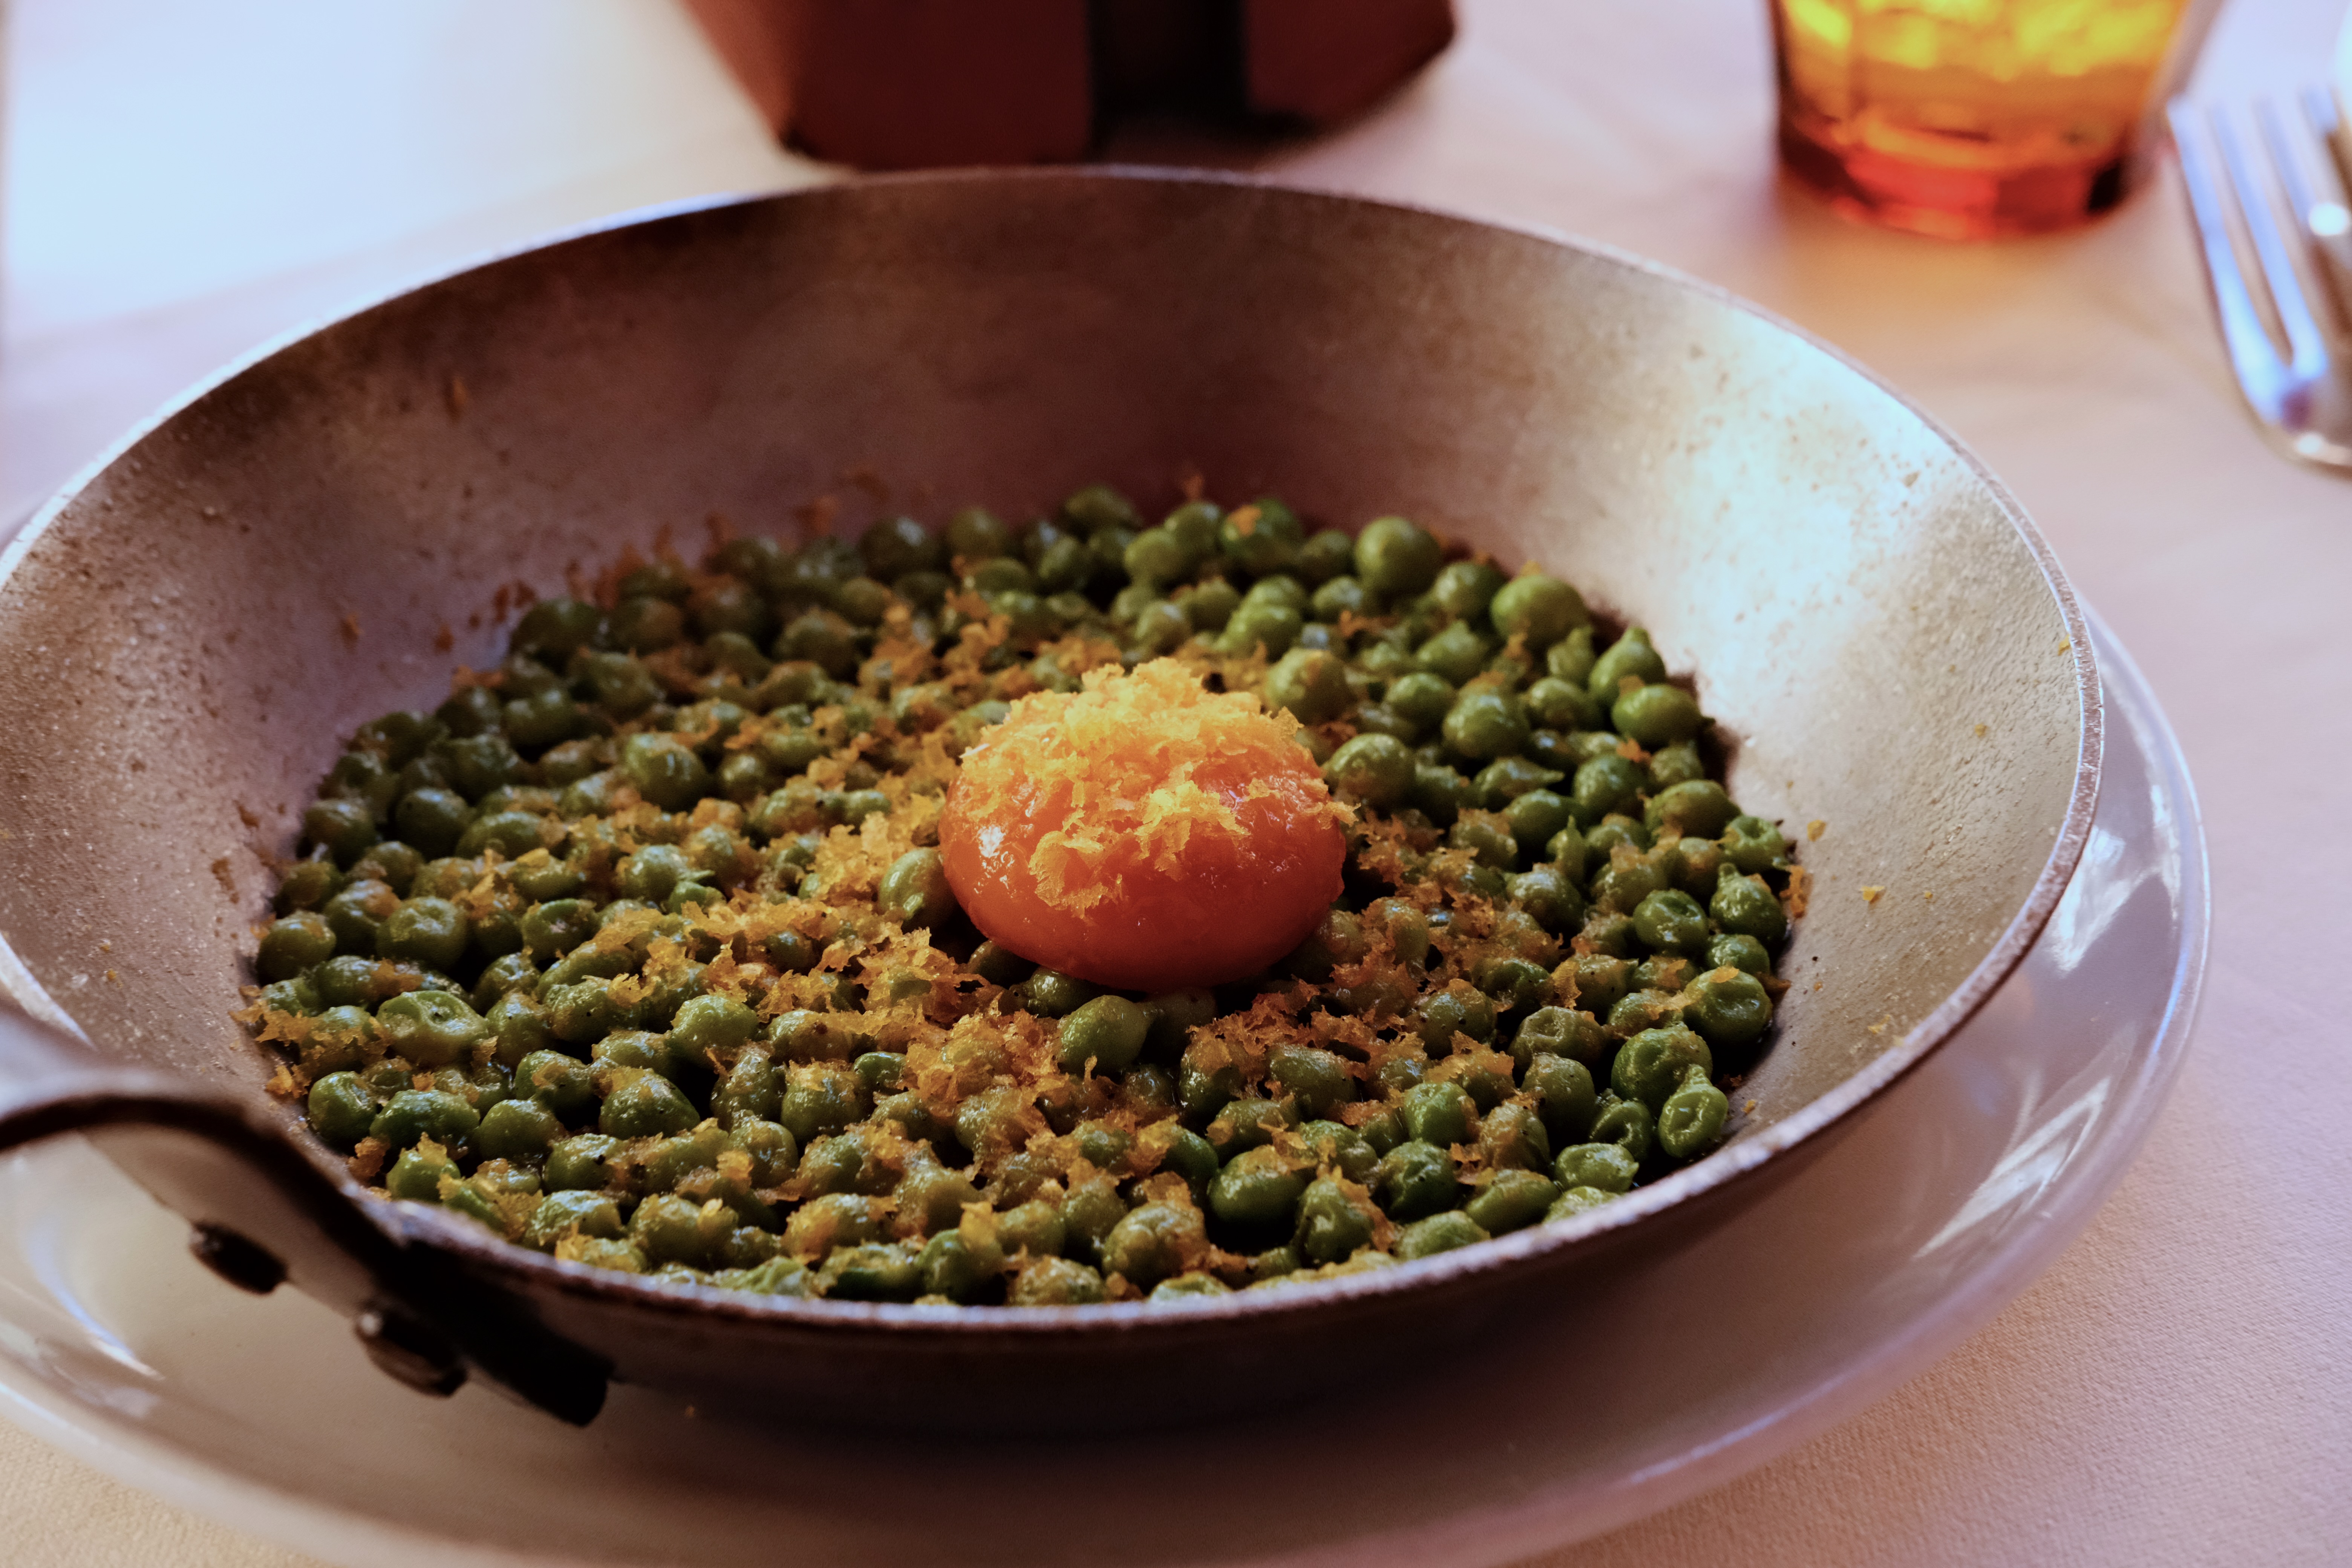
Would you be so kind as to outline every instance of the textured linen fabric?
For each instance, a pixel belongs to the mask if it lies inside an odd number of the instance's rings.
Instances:
[[[2202,1020],[2176,1091],[2118,1195],[2041,1281],[1948,1358],[1856,1418],[1719,1489],[1603,1538],[1538,1558],[1545,1568],[1671,1568],[1682,1564],[2300,1564],[2344,1562],[2352,1528],[2352,1089],[2327,919],[2352,881],[2352,842],[2339,827],[2352,759],[2352,487],[2271,457],[2239,408],[2208,317],[2177,182],[2168,171],[2117,216],[2074,235],[1990,247],[1953,247],[1846,226],[1776,181],[1771,161],[1769,47],[1759,0],[1467,0],[1461,43],[1417,85],[1338,135],[1275,151],[1136,130],[1112,151],[1258,166],[1285,178],[1579,232],[1658,258],[1757,299],[1854,354],[1952,426],[2020,494],[2083,591],[2139,661],[2179,730],[2200,790],[2213,861],[2214,936]],[[459,212],[425,174],[392,183],[415,223],[381,222],[352,255],[249,247],[244,272],[156,256],[189,281],[179,296],[133,270],[104,299],[94,284],[0,370],[5,408],[27,407],[27,365],[47,369],[43,438],[2,435],[10,495],[47,487],[176,384],[315,308],[274,296],[331,302],[542,226],[642,201],[807,177],[764,146],[707,56],[666,26],[667,0],[566,0],[625,122],[667,150],[621,168],[609,122],[587,167],[553,138],[500,137],[488,109],[471,163],[440,174],[494,200]],[[277,1565],[303,1560],[142,1497],[0,1426],[0,1559],[37,1568],[125,1563]],[[2200,87],[2226,94],[2318,79],[2342,0],[2235,0],[2215,33]],[[99,86],[122,100],[196,107],[238,77],[245,45],[197,62],[116,26]],[[542,114],[569,101],[515,30],[476,25],[467,79],[512,82]],[[163,0],[21,0],[17,73],[47,69],[45,24],[77,5],[125,18]],[[459,27],[458,6],[411,0],[370,13],[376,27]],[[388,99],[344,127],[354,164],[402,125]],[[130,153],[103,168],[135,205],[150,163]],[[695,134],[672,135],[646,105],[704,105]],[[213,6],[252,21],[302,10],[289,0]],[[12,157],[42,158],[42,126],[17,121]],[[667,41],[599,53],[594,38]],[[371,55],[353,51],[331,68],[366,73]],[[66,83],[39,100],[66,116]],[[200,113],[174,132],[202,141]]]

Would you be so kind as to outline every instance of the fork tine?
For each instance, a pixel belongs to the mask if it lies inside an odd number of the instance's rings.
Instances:
[[[2275,346],[2253,303],[2240,265],[2222,195],[2213,179],[2195,112],[2186,99],[2170,102],[2168,112],[2223,339],[2241,388],[2260,411],[2269,398],[2266,391],[2284,372]]]
[[[2303,117],[2312,141],[2312,166],[2318,174],[2321,187],[2300,207],[2303,227],[2321,258],[2336,308],[2338,327],[2352,329],[2352,199],[2347,199],[2347,180],[2336,138],[2336,114],[2331,96],[2319,89],[2306,89],[2300,96]]]
[[[2273,309],[2287,339],[2290,361],[2296,371],[2314,375],[2325,373],[2326,343],[2306,302],[2301,280],[2278,227],[2270,192],[2253,176],[2232,130],[2217,110],[2212,118],[2214,134],[2271,295]],[[2274,162],[2281,156],[2275,142],[2271,149]],[[2270,116],[2257,114],[2269,131]]]

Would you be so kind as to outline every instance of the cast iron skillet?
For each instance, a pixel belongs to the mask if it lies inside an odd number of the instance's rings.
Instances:
[[[612,1376],[770,1406],[982,1429],[1095,1425],[1286,1396],[1532,1316],[1588,1269],[1630,1268],[1722,1222],[1823,1148],[1989,995],[2042,928],[2073,870],[2095,804],[2099,689],[2081,616],[2044,542],[1995,480],[1918,412],[1838,356],[1717,290],[1596,248],[1412,210],[1216,179],[1110,172],[958,175],[874,181],[629,222],[486,265],[371,308],[258,358],[142,430],[35,521],[0,563],[0,980],[26,1016],[7,1021],[0,1144],[83,1127],[196,1229],[198,1251],[241,1285],[294,1284],[352,1316],[380,1365],[445,1393],[473,1370],[571,1421],[591,1419]],[[278,857],[341,737],[381,710],[437,702],[456,665],[498,658],[516,582],[543,592],[667,530],[691,551],[714,514],[752,531],[983,502],[1015,516],[1099,479],[1159,507],[1196,470],[1223,497],[1277,489],[1313,519],[1348,526],[1398,510],[1576,581],[1606,610],[1643,623],[1722,725],[1741,803],[1786,821],[1815,878],[1770,1055],[1738,1093],[1728,1147],[1692,1168],[1578,1219],[1373,1276],[1186,1307],[955,1310],[769,1299],[656,1285],[509,1247],[460,1217],[369,1196],[263,1088],[272,1065],[231,1020]]]

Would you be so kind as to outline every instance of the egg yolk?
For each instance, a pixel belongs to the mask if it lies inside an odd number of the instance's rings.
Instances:
[[[1027,959],[1104,986],[1153,993],[1222,983],[1253,974],[1289,951],[1317,925],[1340,890],[1348,809],[1333,800],[1291,721],[1266,712],[1254,694],[1208,692],[1196,674],[1172,659],[1159,659],[1124,674],[1112,668],[1090,672],[1080,693],[1028,695],[964,757],[940,820],[940,843],[948,879],[961,905],[985,936]]]

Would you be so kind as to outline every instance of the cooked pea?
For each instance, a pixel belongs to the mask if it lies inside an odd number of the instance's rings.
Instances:
[[[1476,1146],[1484,1167],[1488,1170],[1517,1169],[1541,1171],[1551,1163],[1550,1142],[1542,1122],[1535,1112],[1513,1102],[1496,1105],[1481,1121]]]
[[[1648,767],[1652,789],[1661,792],[1678,784],[1705,778],[1706,767],[1696,744],[1690,742],[1680,742],[1660,748],[1652,756]]]
[[[1754,937],[1743,934],[1726,934],[1712,938],[1708,946],[1705,961],[1709,968],[1734,968],[1757,976],[1769,975],[1771,972],[1770,958],[1763,944]]]
[[[1452,767],[1442,764],[1416,762],[1412,787],[1407,798],[1410,805],[1441,826],[1451,823],[1475,796],[1468,780]]]
[[[407,1089],[394,1094],[372,1121],[368,1136],[379,1139],[394,1148],[405,1148],[425,1137],[445,1144],[460,1142],[478,1127],[479,1118],[473,1107],[460,1095],[436,1089]]]
[[[1705,1067],[1694,1064],[1685,1070],[1679,1087],[1666,1097],[1659,1110],[1656,1124],[1656,1139],[1666,1152],[1679,1159],[1692,1159],[1706,1152],[1720,1135],[1728,1113],[1727,1097],[1709,1081]]]
[[[1307,1262],[1321,1265],[1341,1262],[1371,1242],[1380,1224],[1380,1211],[1361,1194],[1361,1190],[1326,1177],[1310,1183],[1299,1199],[1297,1226],[1294,1246]]]
[[[1631,812],[1638,805],[1641,790],[1645,781],[1640,768],[1629,760],[1612,753],[1591,759],[1578,766],[1570,788],[1570,807],[1578,822],[1589,827],[1611,814]]]
[[[1355,542],[1353,554],[1357,576],[1375,591],[1394,599],[1423,591],[1435,579],[1443,559],[1443,546],[1433,536],[1404,518],[1391,516],[1376,519],[1365,526]]]
[[[1718,927],[1727,933],[1751,937],[1769,946],[1780,943],[1787,936],[1787,915],[1780,900],[1759,877],[1743,876],[1728,864],[1722,870],[1707,910]]]
[[[439,1201],[441,1181],[459,1179],[461,1173],[437,1144],[426,1143],[404,1151],[394,1162],[385,1179],[386,1191],[395,1199],[430,1203]]]
[[[1489,1233],[1464,1212],[1454,1211],[1433,1215],[1402,1227],[1392,1252],[1402,1261],[1412,1261],[1490,1239]]]
[[[1139,1056],[1150,1026],[1150,1016],[1143,1006],[1115,995],[1101,995],[1076,1006],[1062,1018],[1056,1062],[1067,1073],[1087,1072],[1091,1062],[1093,1070],[1113,1075],[1123,1071]]]
[[[1699,779],[1678,784],[1661,792],[1650,801],[1644,814],[1644,826],[1654,832],[1663,828],[1701,838],[1712,838],[1725,831],[1737,811],[1720,785],[1710,780]]]
[[[486,1157],[521,1160],[540,1160],[563,1133],[562,1123],[544,1105],[534,1100],[505,1100],[490,1107],[483,1116],[475,1136],[476,1148]]]
[[[1636,1100],[1622,1100],[1611,1092],[1601,1095],[1591,1135],[1594,1142],[1615,1145],[1637,1164],[1649,1152],[1655,1126],[1648,1107]]]
[[[1637,1173],[1637,1161],[1626,1147],[1613,1142],[1582,1143],[1563,1149],[1554,1163],[1554,1174],[1562,1187],[1573,1190],[1580,1186],[1615,1194],[1630,1190]]]
[[[1341,714],[1353,699],[1343,660],[1328,652],[1296,649],[1286,654],[1268,671],[1262,692],[1268,708],[1286,709],[1302,724],[1320,724]]]
[[[1222,1158],[1229,1160],[1238,1152],[1269,1145],[1278,1133],[1296,1125],[1299,1120],[1294,1107],[1278,1100],[1254,1097],[1231,1100],[1222,1106],[1211,1120],[1205,1136]]]
[[[1473,560],[1452,563],[1441,569],[1429,592],[1430,598],[1450,616],[1465,620],[1483,616],[1506,580],[1500,571],[1487,562]]]
[[[1489,1235],[1499,1236],[1540,1222],[1563,1190],[1556,1182],[1534,1169],[1501,1170],[1465,1204],[1460,1213]]]
[[[1404,1094],[1401,1110],[1406,1126],[1413,1141],[1442,1148],[1469,1142],[1476,1118],[1476,1107],[1466,1091],[1455,1083],[1432,1081],[1415,1085]]]
[[[656,1072],[639,1069],[622,1069],[614,1074],[616,1084],[604,1097],[599,1117],[600,1130],[609,1135],[626,1139],[681,1132],[699,1120],[693,1105],[676,1086]]]
[[[1528,647],[1536,652],[1549,648],[1571,632],[1589,625],[1589,616],[1582,598],[1571,585],[1538,573],[1526,573],[1496,590],[1488,611],[1496,632],[1506,638],[1522,637]]]
[[[1742,873],[1755,875],[1784,866],[1788,842],[1774,824],[1759,817],[1744,815],[1734,816],[1722,830],[1721,844],[1727,859]]]
[[[1653,950],[1695,957],[1704,952],[1708,938],[1706,914],[1695,899],[1677,889],[1666,889],[1645,895],[1632,913],[1637,936]]]
[[[1287,1043],[1276,1047],[1269,1056],[1268,1074],[1295,1101],[1301,1117],[1318,1118],[1336,1106],[1354,1100],[1354,1080],[1344,1059],[1332,1051]]]
[[[1104,1300],[1102,1277],[1087,1265],[1065,1258],[1048,1258],[1028,1264],[1013,1279],[1006,1299],[1013,1306],[1072,1306],[1096,1303]]]
[[[924,847],[909,850],[894,861],[882,879],[876,897],[878,907],[908,929],[939,926],[960,910],[947,879],[940,854],[936,848]]]
[[[1586,682],[1589,693],[1601,703],[1614,703],[1625,680],[1632,679],[1643,684],[1661,682],[1665,679],[1664,664],[1653,647],[1646,629],[1633,626],[1594,661]]]
[[[1379,810],[1390,810],[1404,802],[1414,783],[1414,764],[1411,752],[1402,742],[1386,734],[1359,734],[1343,743],[1324,766],[1324,778],[1336,794]]]
[[[438,1067],[467,1059],[476,1045],[490,1034],[487,1022],[460,996],[437,990],[417,990],[384,1001],[376,1012],[376,1025],[392,1051],[421,1066]]]
[[[1621,732],[1649,749],[1654,750],[1692,739],[1706,722],[1695,698],[1678,687],[1661,682],[1631,688],[1616,697],[1611,710],[1611,722]]]
[[[1454,981],[1443,991],[1425,996],[1415,1008],[1415,1024],[1425,1048],[1433,1056],[1452,1051],[1455,1034],[1466,1035],[1474,1043],[1492,1040],[1496,1025],[1496,1010],[1490,998],[1465,982]]]
[[[1231,1159],[1209,1185],[1210,1208],[1219,1220],[1236,1225],[1261,1226],[1286,1222],[1308,1183],[1308,1176],[1293,1167],[1287,1156],[1271,1146],[1246,1149]]]
[[[1491,646],[1466,624],[1457,622],[1426,639],[1413,653],[1418,668],[1442,678],[1457,688],[1466,685],[1485,668],[1493,651]],[[1520,729],[1525,730],[1524,713],[1519,715]]]

